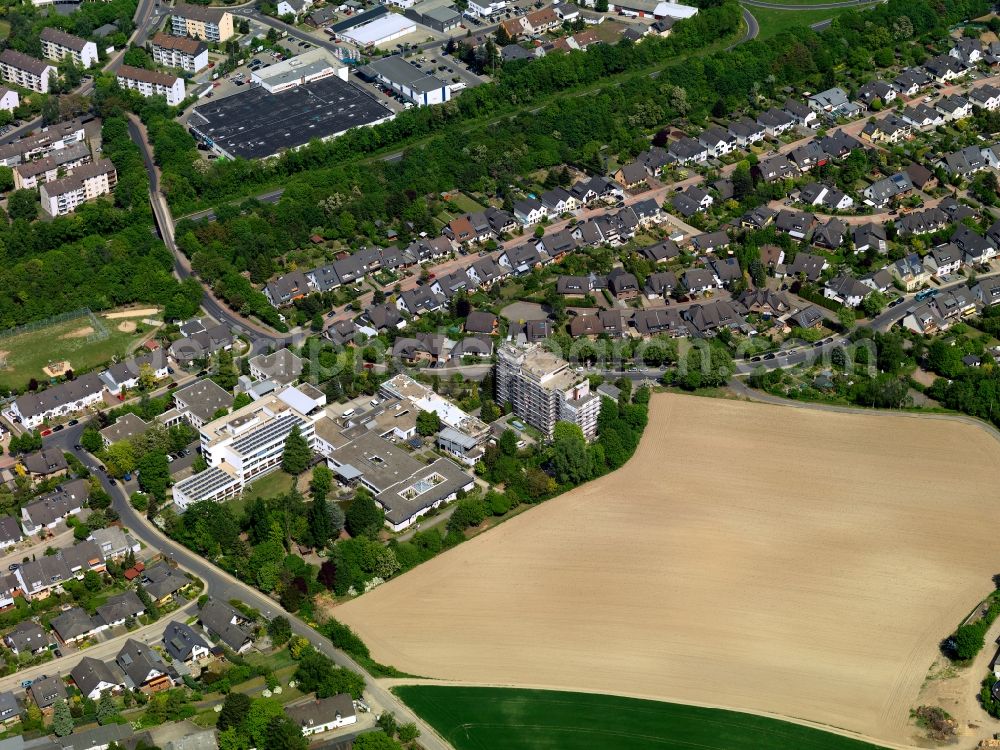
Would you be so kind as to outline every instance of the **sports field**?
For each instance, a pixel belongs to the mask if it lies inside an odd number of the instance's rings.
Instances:
[[[874,750],[876,746],[839,735],[765,717],[736,712],[593,694],[499,688],[421,686],[399,686],[393,691],[457,750],[636,750],[655,748],[666,750],[773,750],[778,747],[800,750]]]
[[[660,393],[652,399],[649,424],[634,459],[621,470],[536,507],[338,608],[335,616],[355,629],[370,647],[373,659],[413,674],[474,684],[599,692],[785,716],[845,729],[873,741],[913,742],[908,716],[940,642],[992,587],[1000,514],[994,485],[1000,444],[981,428],[950,418],[832,412]]]
[[[0,337],[0,389],[23,389],[33,377],[41,382],[48,378],[42,369],[50,362],[69,361],[71,369],[82,372],[107,363],[114,357],[126,355],[131,344],[144,338],[135,333],[135,322],[96,314],[99,326],[106,330],[107,337],[99,337],[91,319],[85,316],[71,318],[13,335]]]

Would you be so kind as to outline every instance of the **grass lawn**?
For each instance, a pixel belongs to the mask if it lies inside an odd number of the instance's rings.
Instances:
[[[0,20],[0,37],[5,39],[9,36],[11,28],[10,23],[5,20]]]
[[[98,316],[102,324],[107,328],[108,336],[103,340],[89,341],[85,331],[92,328],[90,318],[82,317],[61,321],[46,327],[6,337],[0,339],[0,389],[19,389],[25,387],[33,377],[42,383],[48,379],[42,368],[50,362],[69,361],[73,370],[80,372],[94,368],[109,362],[113,357],[126,355],[131,344],[145,336],[118,330],[123,320],[111,320]]]
[[[241,514],[246,502],[253,498],[261,497],[266,498],[282,494],[291,490],[296,479],[282,470],[278,469],[253,482],[248,488],[243,491],[241,499],[232,501],[231,506],[234,513]]]
[[[483,206],[464,193],[456,191],[451,194],[450,203],[462,213],[471,213],[483,210]]]
[[[767,8],[749,7],[750,11],[757,21],[760,27],[759,39],[765,39],[771,37],[795,27],[807,26],[834,18],[847,10],[847,8],[827,10],[820,9],[812,10],[780,10]],[[852,9],[861,10],[869,6],[851,6]]]
[[[562,750],[587,750],[598,747],[608,750],[641,750],[649,748],[665,748],[715,750],[772,750],[776,748],[795,748],[799,750],[873,750],[876,746],[822,731],[769,718],[735,712],[593,694],[515,689],[424,686],[395,687],[394,692],[458,750],[537,750],[555,748]]]

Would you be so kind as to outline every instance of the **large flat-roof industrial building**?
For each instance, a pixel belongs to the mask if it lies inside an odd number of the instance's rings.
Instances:
[[[195,108],[188,122],[192,133],[221,155],[231,158],[267,158],[286,150],[299,148],[314,139],[327,140],[338,136],[355,127],[376,125],[394,118],[393,112],[370,94],[336,76],[328,77],[273,94],[260,86]]]
[[[344,39],[354,44],[360,49],[380,47],[400,38],[416,32],[416,23],[411,19],[399,14],[388,13],[368,23],[354,27],[338,34]]]
[[[438,104],[451,100],[451,87],[440,79],[421,70],[397,55],[371,61],[367,67],[379,81],[401,94],[414,103],[420,106]]]
[[[330,59],[329,54],[325,49],[318,47],[284,61],[253,72],[251,76],[252,83],[259,84],[270,93],[276,94],[289,89],[334,75],[345,81],[348,79],[348,68],[341,63]]]

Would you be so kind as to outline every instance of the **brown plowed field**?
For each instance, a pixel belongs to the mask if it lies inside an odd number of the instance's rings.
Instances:
[[[653,398],[649,426],[635,458],[622,470],[537,507],[343,606],[335,614],[360,632],[376,659],[414,674],[445,679],[601,691],[770,712],[836,726],[892,742],[910,740],[905,721],[941,640],[991,587],[990,577],[1000,571],[998,467],[1000,447],[983,429],[953,420],[838,413],[674,395]]]

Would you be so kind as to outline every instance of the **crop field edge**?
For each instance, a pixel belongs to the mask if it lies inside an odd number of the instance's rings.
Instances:
[[[639,750],[643,748],[722,750],[764,750],[780,746],[808,750],[881,750],[879,746],[852,737],[762,715],[729,710],[595,693],[517,688],[416,685],[400,685],[391,691],[458,750],[540,750],[558,747],[562,750],[581,750],[592,746],[596,735],[600,736],[604,750]],[[510,721],[515,716],[521,717],[517,723]],[[572,743],[575,736],[581,744]],[[774,744],[781,735],[780,745]]]

